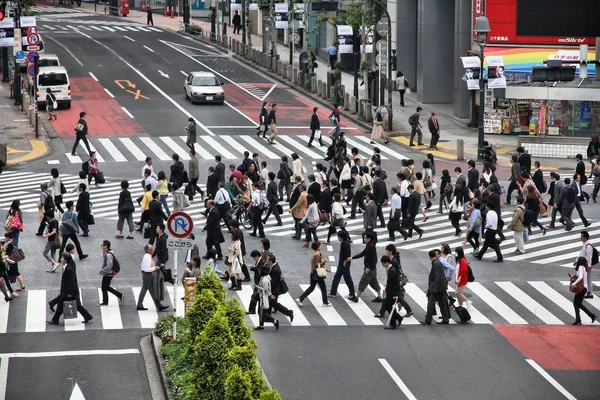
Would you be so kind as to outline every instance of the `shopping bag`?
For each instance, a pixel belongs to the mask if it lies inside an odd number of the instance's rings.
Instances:
[[[149,239],[151,235],[151,227],[146,227],[144,230],[144,237],[145,239]]]
[[[322,130],[318,129],[316,131],[315,129],[315,133],[314,137],[317,139],[320,139],[321,137],[321,131]]]
[[[68,319],[73,319],[77,318],[77,301],[75,300],[72,300],[68,301],[64,301],[63,304],[63,316],[65,320]]]

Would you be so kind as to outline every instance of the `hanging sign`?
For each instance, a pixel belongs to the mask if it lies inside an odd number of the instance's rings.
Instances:
[[[486,59],[488,67],[488,87],[493,89],[500,88],[506,88],[506,81],[505,70],[502,56],[487,56]]]
[[[349,54],[353,53],[353,42],[354,38],[352,26],[346,25],[338,25],[337,27],[338,41],[339,45],[338,50],[340,54]]]
[[[465,69],[465,74],[463,78],[467,83],[468,90],[480,90],[479,83],[480,65],[480,61],[478,57],[471,56],[469,57],[461,57],[462,62]]]
[[[363,26],[362,29],[363,34],[363,38],[365,45],[365,52],[368,53],[373,53],[373,50],[375,30],[374,26]],[[362,52],[362,47],[361,50]]]
[[[275,16],[274,14],[275,21],[275,25],[276,29],[288,29],[288,3],[275,3]]]

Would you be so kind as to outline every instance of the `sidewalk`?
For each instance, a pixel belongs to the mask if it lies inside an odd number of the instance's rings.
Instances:
[[[35,160],[44,156],[50,151],[46,142],[46,134],[41,122],[39,124],[39,138],[35,139],[35,130],[30,124],[28,114],[20,110],[20,106],[14,106],[14,98],[10,98],[10,82],[1,82],[0,87],[0,144],[7,146],[7,161],[8,166],[13,166],[26,162]],[[41,114],[40,118],[45,118]]]

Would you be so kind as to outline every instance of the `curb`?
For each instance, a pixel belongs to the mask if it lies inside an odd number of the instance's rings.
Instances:
[[[168,383],[165,371],[165,361],[163,357],[160,353],[160,349],[162,346],[162,340],[153,332],[150,337],[155,360],[157,366],[159,370],[159,376],[161,385],[163,392],[164,398],[169,400],[173,400],[174,396]]]

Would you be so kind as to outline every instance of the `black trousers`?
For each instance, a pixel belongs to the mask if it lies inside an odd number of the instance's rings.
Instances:
[[[391,240],[395,240],[395,232],[397,231],[404,237],[408,237],[408,233],[401,225],[400,219],[395,219],[393,218],[388,221],[388,226],[387,224],[389,236],[390,241]]]
[[[400,104],[403,108],[405,105],[404,100],[404,96],[406,91],[405,89],[401,89],[400,91],[399,89],[400,97]]]
[[[463,214],[462,212],[454,212],[450,211],[449,218],[453,227],[455,228],[455,231],[457,235],[461,232],[460,225],[460,221]]]
[[[106,275],[102,277],[101,289],[102,293],[102,303],[104,304],[108,304],[108,292],[112,293],[114,295],[120,299],[121,298],[123,294],[110,286],[113,278],[115,276],[106,276]]]
[[[293,236],[297,239],[301,239],[302,224],[300,224],[301,218],[299,218],[293,217],[295,225],[294,227],[295,231],[295,235]]]
[[[588,225],[588,221],[585,217],[579,199],[575,199],[575,207],[578,213],[578,214],[584,225]]]
[[[435,303],[438,302],[442,316],[442,320],[447,322],[450,319],[448,302],[447,298],[447,294],[445,293],[436,293],[428,295],[427,311],[425,319],[425,322],[430,323],[435,312]]]
[[[423,232],[423,230],[417,226],[416,227],[415,220],[416,216],[417,215],[408,217],[409,224],[408,231],[408,236],[411,237],[412,235],[413,230],[420,234],[424,233]]]
[[[378,203],[377,206],[377,215],[379,219],[380,223],[380,226],[383,227],[385,226],[385,220],[382,209],[382,204]]]
[[[259,236],[264,237],[264,229],[262,219],[262,209],[256,206],[252,206],[251,208],[252,220],[253,230],[252,234],[256,234],[258,228]]]
[[[439,133],[435,132],[437,133],[431,133],[430,147],[436,147],[440,137]]]
[[[84,308],[80,301],[79,297],[73,298],[65,298],[61,296],[56,309],[54,316],[52,318],[52,322],[58,323],[60,317],[63,313],[64,301],[68,301],[77,300],[77,311],[83,316],[86,321],[92,318],[91,314]]]
[[[393,306],[396,302],[393,295],[388,296],[387,293],[382,305],[380,315],[384,315],[386,310],[389,314],[390,312],[390,317],[387,324],[389,326],[396,326],[401,324],[403,317],[399,313],[395,311]],[[403,300],[403,296],[398,296],[398,302],[401,302],[401,298],[403,303],[407,303]],[[407,308],[407,312],[409,312],[411,308]]]
[[[583,303],[584,297],[587,294],[587,290],[584,286],[584,290],[580,293],[575,295],[573,301],[574,308],[575,312],[576,321],[579,322],[581,321],[580,312],[580,310],[583,310],[590,318],[595,317],[593,313],[591,313]]]
[[[157,237],[156,228],[157,225],[153,224],[150,224],[150,234],[149,243],[150,245],[154,245],[154,243]]]
[[[407,216],[408,204],[409,199],[408,197],[404,197],[402,198],[401,207],[401,211],[402,217],[406,217]]]
[[[350,296],[355,296],[355,289],[354,285],[350,271],[350,262],[345,266],[338,265],[337,269],[334,275],[331,287],[330,293],[333,295],[337,295],[337,290],[342,277],[343,277],[346,284],[348,288]]]
[[[207,235],[205,242],[206,244],[207,251],[213,247],[214,247],[217,252],[217,256],[222,257],[222,252],[220,244],[219,235]]]
[[[321,278],[317,278],[316,273],[310,273],[310,285],[304,292],[300,297],[301,302],[312,293],[317,285],[318,285],[321,291],[323,305],[328,303],[325,279]]]
[[[310,140],[309,138],[308,146],[311,146],[314,139],[315,134],[315,130],[312,130],[311,133]],[[320,147],[321,146],[323,146],[322,137],[321,135],[318,140],[319,140]]]
[[[478,236],[479,238],[479,233],[472,230],[471,232],[470,230],[467,236],[467,240],[469,243],[473,248],[475,250],[479,249],[479,241]]]
[[[84,135],[77,133],[76,135],[76,139],[73,146],[72,151],[72,153],[76,153],[76,150],[79,143],[81,141],[84,143],[87,149],[89,155],[91,152],[91,151],[87,137]]]
[[[147,25],[151,25],[150,24],[153,26],[154,25],[153,21],[153,17],[150,13],[147,17]]]
[[[504,234],[503,233],[503,228],[505,224],[502,217],[500,213],[499,212],[497,213],[498,217],[498,228],[497,233],[500,239],[504,241],[506,238]]]
[[[230,230],[230,215],[229,210],[225,204],[217,204],[216,206],[220,214],[221,219],[223,220],[228,230]]]
[[[360,209],[364,211],[365,209],[364,201],[363,200],[365,195],[364,191],[361,190],[353,194],[351,208],[351,217],[355,217],[357,204]]]
[[[273,323],[275,320],[272,315],[271,312],[271,308],[270,304],[262,304],[260,308],[259,322],[259,326],[263,327],[265,322]]]
[[[388,308],[388,304],[387,300],[388,296],[386,291],[384,294],[386,301],[383,301],[380,310],[380,315],[385,315],[386,312],[390,312],[391,310],[391,306],[393,306],[393,299],[389,300],[391,301],[391,304]],[[412,312],[412,309],[405,299],[404,290],[401,295],[398,295],[398,301],[401,305],[401,306],[405,308],[406,312],[408,313]]]
[[[38,234],[40,237],[43,233],[45,229],[47,224],[48,224],[48,220],[44,212],[44,215],[41,220],[40,223],[38,230]],[[49,210],[45,210],[45,212],[47,211]]]
[[[507,191],[506,203],[509,204],[510,204],[511,195],[513,191],[517,189],[517,182],[515,181],[511,181],[509,184]]]
[[[282,224],[282,222],[278,209],[277,205],[278,206],[277,202],[271,202],[268,209],[267,213],[263,220],[265,223],[272,212],[276,219],[278,224]]]
[[[78,222],[84,234],[89,232],[89,228],[88,223],[90,214],[88,213],[82,213],[80,212],[78,216]]]
[[[62,234],[62,239],[61,246],[59,254],[63,253],[67,243],[68,239],[72,239],[71,240],[75,245],[79,257],[81,260],[82,255],[84,254],[79,241],[76,233],[72,233],[74,234],[66,235]]]
[[[476,257],[481,259],[486,252],[488,248],[492,248],[496,253],[498,260],[503,260],[503,257],[501,253],[499,243],[495,236],[496,236],[496,230],[490,229],[486,229],[484,235],[484,240],[483,245]]]
[[[190,179],[190,182],[188,186],[190,187],[188,194],[190,200],[193,200],[193,198],[196,193],[197,192],[201,194],[201,196],[205,195],[201,188],[197,185],[198,179],[199,178],[193,178],[195,179]]]
[[[289,201],[290,199],[291,188],[291,184],[289,180],[280,180],[278,185],[278,189],[279,195],[280,200],[283,200],[283,192],[285,188],[286,197],[286,201]]]

